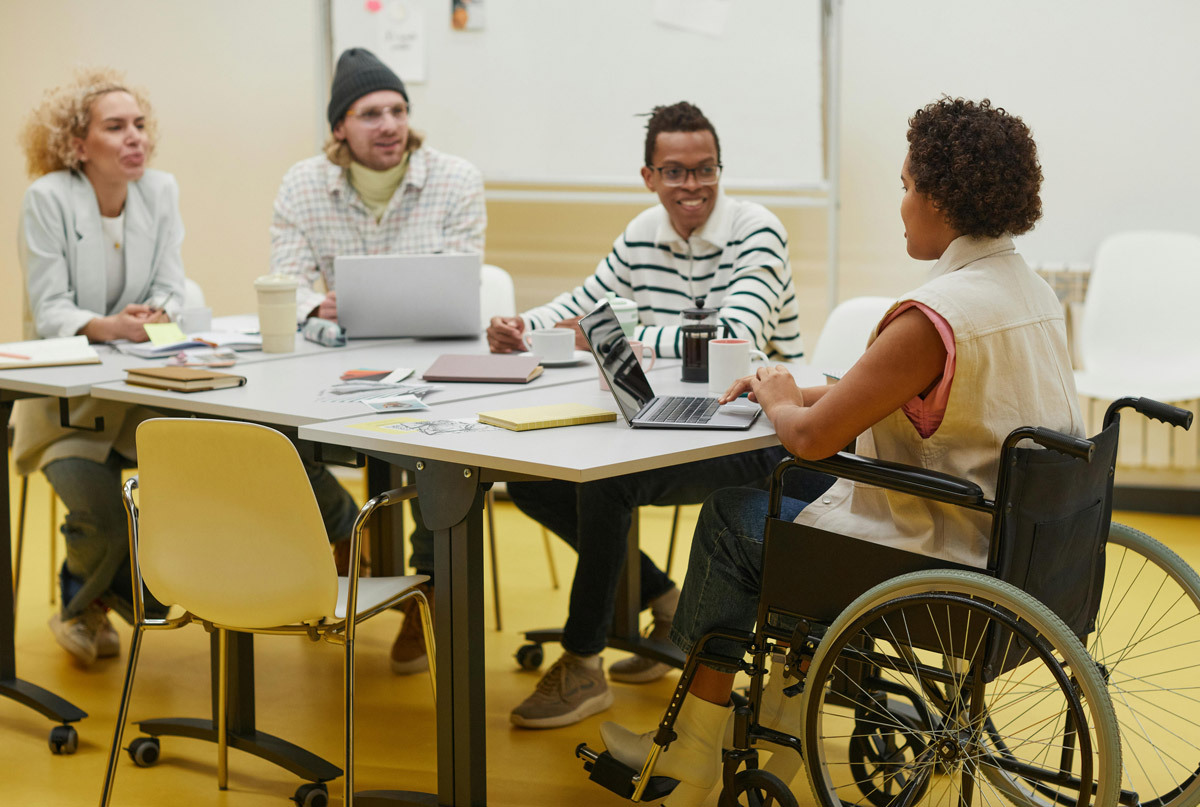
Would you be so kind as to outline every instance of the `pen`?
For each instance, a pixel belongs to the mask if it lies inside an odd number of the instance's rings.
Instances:
[[[0,352],[0,357],[22,360],[31,360],[31,357],[26,355],[11,353],[4,352]]]

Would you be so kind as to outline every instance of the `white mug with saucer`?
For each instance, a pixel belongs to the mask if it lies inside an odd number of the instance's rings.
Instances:
[[[523,340],[530,351],[544,361],[559,363],[569,362],[574,358],[575,330],[566,328],[549,328],[533,330],[523,335]]]

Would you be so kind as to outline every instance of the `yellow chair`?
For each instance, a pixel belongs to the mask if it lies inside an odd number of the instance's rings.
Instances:
[[[103,791],[102,806],[110,800],[143,632],[198,623],[217,634],[219,661],[217,711],[218,787],[227,787],[228,709],[227,653],[228,632],[288,634],[344,645],[344,805],[352,805],[354,770],[354,638],[357,623],[413,597],[423,623],[432,684],[435,658],[427,604],[417,585],[428,580],[424,575],[359,578],[362,530],[373,511],[414,497],[415,487],[387,491],[364,504],[353,525],[350,577],[338,577],[319,510],[299,456],[287,438],[272,429],[248,423],[194,419],[154,419],[138,426],[139,475],[125,484],[124,495],[130,526],[135,622],[126,676]],[[159,601],[183,608],[183,615],[172,618],[146,618],[142,581]],[[300,790],[325,789],[323,781]]]

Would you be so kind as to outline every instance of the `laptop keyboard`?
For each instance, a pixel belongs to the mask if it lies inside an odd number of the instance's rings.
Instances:
[[[658,407],[648,420],[655,422],[680,423],[707,423],[718,409],[717,399],[706,397],[673,396],[660,398]]]

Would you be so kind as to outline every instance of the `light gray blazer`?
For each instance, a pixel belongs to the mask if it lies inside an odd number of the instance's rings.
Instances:
[[[24,325],[25,339],[73,336],[91,319],[119,312],[128,304],[144,302],[157,293],[170,293],[181,303],[185,289],[181,247],[184,231],[178,207],[178,187],[172,175],[148,169],[140,180],[130,183],[125,206],[125,288],[111,310],[106,307],[106,248],[97,198],[89,180],[79,172],[63,170],[44,175],[29,187],[23,201],[18,246],[26,287]],[[91,424],[96,416],[104,416],[106,428],[98,434],[60,427],[56,401],[41,398],[17,403],[14,453],[19,473],[29,473],[60,457],[81,457],[102,462],[115,445],[128,456],[132,451],[132,429],[140,417],[129,418],[131,408],[124,405],[83,398],[72,401],[72,422]]]

